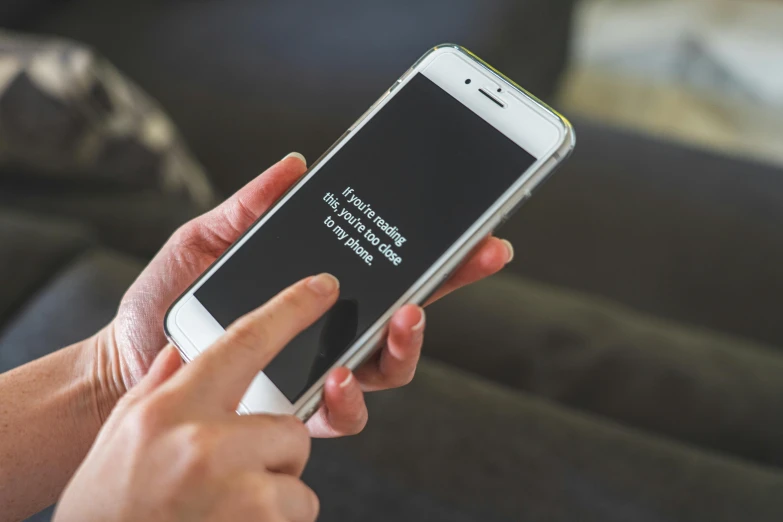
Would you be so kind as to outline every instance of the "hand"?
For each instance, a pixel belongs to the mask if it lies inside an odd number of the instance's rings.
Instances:
[[[157,354],[167,344],[162,327],[165,313],[174,301],[268,208],[306,171],[306,164],[300,155],[289,155],[243,188],[215,209],[183,225],[162,248],[125,295],[116,318],[99,336],[97,360],[108,362],[98,365],[100,387],[108,389],[96,395],[118,398],[140,380]],[[308,423],[312,436],[329,437],[358,433],[364,426],[368,417],[362,392],[402,386],[412,379],[420,355],[424,326],[424,311],[417,306],[407,306],[398,311],[391,321],[386,347],[353,375],[346,368],[338,368],[329,375],[324,389],[324,405]],[[430,302],[438,299],[460,287],[471,283],[497,272],[511,260],[513,253],[510,243],[491,237],[486,239],[467,262],[443,285]],[[99,415],[105,419],[114,403],[113,399],[99,405]]]
[[[63,493],[54,518],[55,522],[187,521],[266,520],[299,522],[314,521],[318,512],[318,499],[299,478],[309,457],[310,437],[304,425],[295,417],[264,415],[236,416],[235,409],[252,380],[290,340],[324,314],[336,301],[339,283],[333,276],[323,274],[305,279],[283,291],[266,304],[235,322],[215,344],[184,369],[172,345],[163,350],[141,382],[118,403],[89,453]]]

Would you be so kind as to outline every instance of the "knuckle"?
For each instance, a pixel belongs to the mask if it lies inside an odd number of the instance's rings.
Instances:
[[[132,414],[134,407],[140,402],[141,396],[137,392],[137,387],[132,388],[120,398],[115,407],[113,412],[124,412],[127,414]]]
[[[257,489],[256,497],[260,506],[267,509],[272,510],[277,507],[280,501],[280,494],[273,480],[265,480]]]
[[[261,520],[277,520],[279,511],[278,507],[279,495],[273,482],[268,476],[251,474],[245,474],[235,481],[231,488],[232,496],[232,504],[242,507],[247,514]]]
[[[305,485],[306,495],[309,499],[310,504],[311,508],[311,520],[314,521],[317,519],[320,512],[320,502],[319,498],[315,492],[309,487]]]
[[[185,476],[202,476],[210,474],[213,470],[213,462],[216,448],[219,442],[219,434],[217,429],[201,424],[189,424],[179,428],[177,445],[181,454],[181,470]]]
[[[245,492],[245,500],[254,506],[254,511],[259,515],[267,515],[262,518],[272,518],[273,515],[279,512],[280,494],[275,484],[275,482],[267,477],[247,481],[247,486]]]
[[[229,242],[218,234],[214,226],[210,226],[211,218],[211,213],[207,213],[191,220],[180,226],[171,236],[169,242],[174,248],[174,252],[178,261],[182,263],[194,263],[193,255],[200,254],[220,255]]]
[[[191,220],[178,227],[171,236],[171,240],[176,244],[188,244],[192,242],[194,237],[198,235],[199,226],[196,220]]]
[[[368,422],[368,413],[365,406],[362,406],[342,416],[338,424],[341,435],[348,436],[356,435],[362,432],[365,428]]]
[[[312,300],[309,292],[305,291],[302,285],[295,285],[286,289],[279,295],[281,307],[290,313],[295,314],[296,317],[300,317],[302,312],[307,311],[310,307]]]
[[[356,435],[362,432],[366,428],[368,421],[368,415],[366,409],[352,425],[352,429],[350,431],[349,435]]]
[[[311,445],[311,439],[310,434],[306,426],[295,416],[290,415],[286,416],[281,416],[277,418],[283,429],[286,433],[287,440],[293,445],[297,453],[309,456]]]
[[[408,371],[401,371],[388,379],[389,386],[392,388],[400,388],[404,387],[408,385],[412,382],[415,375],[415,368]]]
[[[415,371],[410,371],[405,374],[400,380],[399,388],[400,387],[401,387],[409,385],[413,380],[415,375]]]
[[[147,400],[135,405],[132,409],[129,415],[130,424],[141,440],[148,440],[153,437],[162,432],[166,425],[167,420],[169,416],[164,402],[159,400]]]
[[[287,485],[289,493],[300,504],[299,509],[299,520],[316,521],[320,510],[320,502],[316,493],[299,478],[294,482]]]
[[[237,197],[232,198],[229,205],[222,206],[224,218],[229,225],[237,235],[241,234],[255,222],[258,218],[259,214],[249,206],[237,194]]]
[[[239,349],[248,351],[252,353],[257,353],[265,341],[269,338],[268,327],[264,318],[251,317],[246,315],[235,322],[230,328],[230,342]]]

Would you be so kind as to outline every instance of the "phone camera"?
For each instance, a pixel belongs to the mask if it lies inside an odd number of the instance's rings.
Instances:
[[[499,93],[503,92],[502,91],[502,88],[498,88],[497,91]]]
[[[471,83],[472,80],[470,79],[466,79],[465,82],[466,85]]]

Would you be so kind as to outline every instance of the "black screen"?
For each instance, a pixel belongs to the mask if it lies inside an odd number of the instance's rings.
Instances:
[[[428,79],[418,74],[301,188],[194,294],[224,328],[296,281],[321,272],[329,272],[341,280],[340,300],[324,318],[300,335],[276,357],[264,372],[293,403],[315,382],[354,341],[382,315],[534,162],[533,157]]]

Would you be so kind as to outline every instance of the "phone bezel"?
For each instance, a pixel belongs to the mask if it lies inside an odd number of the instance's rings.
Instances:
[[[395,310],[408,303],[422,304],[459,265],[477,244],[515,210],[573,149],[575,142],[574,130],[566,119],[464,48],[450,43],[432,48],[395,82],[310,168],[307,173],[196,281],[169,309],[163,322],[166,335],[186,360],[192,360],[224,331],[194,296],[195,291],[253,234],[343,146],[418,73],[423,74],[503,134],[536,157],[535,163],[450,247],[448,251],[421,276],[335,363],[333,367],[345,366],[354,369],[366,360],[384,340],[386,326]],[[269,412],[295,414],[304,420],[308,419],[320,404],[325,374],[293,405],[267,377],[260,373],[238,408],[241,413]],[[478,87],[502,88],[501,98],[509,105],[502,109],[479,92]],[[181,318],[189,331],[182,329],[179,320],[182,313],[187,314]],[[471,84],[464,83],[467,77],[471,77]]]

